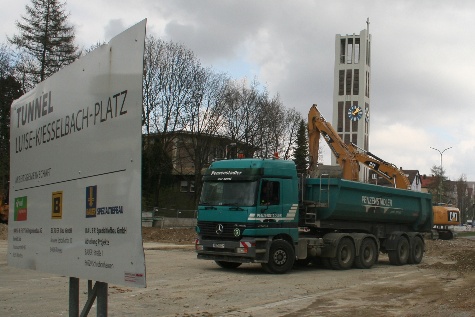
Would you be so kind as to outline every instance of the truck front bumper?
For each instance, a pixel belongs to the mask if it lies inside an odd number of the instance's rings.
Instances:
[[[238,241],[209,240],[198,238],[195,244],[195,249],[197,253],[197,258],[201,259],[232,262],[247,263],[258,263],[267,262],[268,238],[244,238]]]

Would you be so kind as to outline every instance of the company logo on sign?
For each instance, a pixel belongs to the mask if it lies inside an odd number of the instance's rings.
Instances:
[[[86,218],[91,218],[102,215],[111,215],[122,214],[124,213],[123,206],[117,206],[97,207],[97,202],[98,192],[97,185],[86,187]]]
[[[96,217],[97,196],[97,185],[93,186],[86,187],[86,218]]]
[[[53,192],[52,195],[52,219],[62,219],[62,210],[63,192],[61,191],[57,191],[59,192]]]
[[[15,198],[14,213],[14,221],[26,221],[27,219],[27,196],[23,196],[25,197],[21,197]]]

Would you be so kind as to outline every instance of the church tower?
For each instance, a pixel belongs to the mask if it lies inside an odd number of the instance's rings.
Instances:
[[[359,35],[336,35],[335,44],[334,90],[333,97],[333,110],[332,125],[346,144],[353,143],[364,150],[368,150],[369,145],[370,111],[370,95],[371,91],[370,87],[371,63],[371,36],[369,33],[369,19],[367,19],[367,29],[360,31]],[[364,182],[368,182],[368,167],[361,166],[359,178]],[[337,164],[336,159],[332,153],[332,165]]]

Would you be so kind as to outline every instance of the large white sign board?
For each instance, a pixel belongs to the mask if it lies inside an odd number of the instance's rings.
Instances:
[[[104,282],[132,286],[145,287],[145,263],[141,232],[141,121],[143,60],[146,19],[111,40],[108,45],[103,45],[39,84],[31,91],[14,102],[11,109],[11,130],[10,149],[11,153],[8,264],[12,266]]]

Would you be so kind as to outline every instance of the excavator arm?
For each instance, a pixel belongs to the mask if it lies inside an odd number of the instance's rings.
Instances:
[[[359,165],[354,154],[341,138],[330,124],[326,121],[318,110],[315,104],[310,109],[308,116],[308,130],[309,144],[310,164],[309,171],[311,175],[316,170],[319,148],[320,135],[322,135],[335,156],[338,163],[342,168],[343,173],[342,177],[349,180],[358,181],[359,169]]]
[[[310,109],[308,116],[308,130],[309,144],[310,164],[309,171],[311,175],[316,169],[319,147],[320,136],[321,134],[335,156],[338,163],[342,168],[343,172],[342,178],[355,181],[359,181],[359,163],[363,164],[387,180],[397,188],[406,189],[410,189],[410,182],[404,173],[394,165],[383,160],[371,153],[360,148],[353,143],[346,145],[341,138],[331,125],[326,121],[318,110],[315,104]]]
[[[358,162],[366,166],[388,181],[392,184],[397,188],[404,189],[410,189],[411,185],[406,175],[399,169],[395,165],[385,161],[370,152],[363,150],[353,143],[352,142],[349,146],[353,153],[355,153],[355,156]]]

